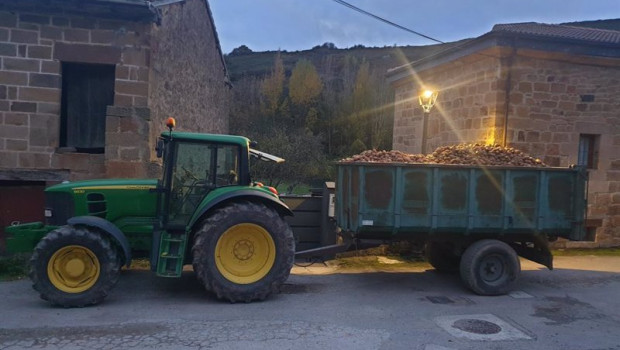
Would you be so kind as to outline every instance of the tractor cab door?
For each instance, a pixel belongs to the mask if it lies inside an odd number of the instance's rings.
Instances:
[[[154,234],[151,261],[152,268],[157,270],[158,275],[165,276],[178,276],[181,272],[184,256],[188,230],[187,226],[197,208],[209,192],[219,187],[226,186],[238,185],[239,181],[238,177],[240,148],[238,145],[206,142],[194,142],[176,139],[164,140],[164,173],[158,192],[158,200],[157,223]]]
[[[208,143],[201,143],[173,141],[171,144],[172,152],[168,183],[169,193],[166,200],[162,201],[166,209],[162,212],[164,216],[165,227],[171,229],[185,229],[196,209],[206,195],[215,188],[238,184],[238,165],[239,147],[235,145]]]

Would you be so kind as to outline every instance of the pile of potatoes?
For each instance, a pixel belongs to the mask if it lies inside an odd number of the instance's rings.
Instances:
[[[481,165],[490,166],[542,167],[546,166],[541,160],[530,156],[519,150],[509,147],[505,147],[498,145],[487,145],[475,143],[476,144],[464,144],[449,146],[443,146],[436,149],[433,153],[428,155],[414,154],[409,154],[399,151],[389,151],[367,150],[357,155],[340,160],[345,163],[354,162],[389,163],[412,163],[435,164]]]

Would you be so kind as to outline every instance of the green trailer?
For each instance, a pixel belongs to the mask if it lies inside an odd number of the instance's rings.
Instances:
[[[587,173],[583,168],[545,168],[416,164],[338,163],[335,218],[345,237],[358,242],[369,240],[381,241],[406,240],[424,243],[427,260],[439,271],[459,271],[465,284],[477,294],[494,295],[507,293],[520,271],[519,255],[553,269],[552,257],[547,243],[559,237],[574,240],[583,240],[585,236]]]

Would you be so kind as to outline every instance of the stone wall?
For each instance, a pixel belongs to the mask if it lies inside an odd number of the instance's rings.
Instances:
[[[0,74],[0,169],[71,169],[71,180],[106,176],[105,155],[76,153],[67,150],[56,153],[59,143],[60,107],[61,95],[61,61],[86,63],[117,64],[114,104],[124,106],[146,106],[148,91],[148,68],[150,56],[150,25],[130,22],[73,16],[16,12],[0,12],[0,59],[2,64]]]
[[[149,171],[150,148],[149,141],[149,132],[150,110],[144,107],[132,107],[110,106],[107,109],[105,138],[107,143],[105,151],[106,177],[127,178],[141,178],[146,177]],[[161,174],[154,174],[154,177],[160,177]]]
[[[602,225],[596,232],[596,245],[620,245],[620,98],[620,61],[613,62],[592,60],[589,64],[572,61],[568,58],[556,55],[542,56],[535,53],[524,52],[513,62],[510,90],[510,97],[508,127],[508,141],[510,145],[536,156],[549,165],[564,167],[577,163],[580,134],[598,135],[599,139],[597,167],[589,170],[588,217]]]
[[[151,159],[155,158],[154,145],[159,134],[165,130],[165,120],[169,117],[174,117],[177,121],[177,130],[212,133],[227,133],[229,108],[231,99],[230,87],[227,83],[227,76],[220,52],[217,48],[213,25],[210,20],[205,0],[189,0],[185,2],[162,7],[162,24],[153,28],[153,54],[150,79],[151,87],[149,97],[149,105],[151,109]]]
[[[434,87],[440,91],[437,103],[429,116],[427,149],[429,153],[439,146],[468,142],[503,143],[506,124],[506,145],[520,149],[552,166],[566,167],[577,163],[580,134],[599,135],[598,168],[589,170],[588,222],[601,226],[596,231],[596,241],[585,246],[620,246],[620,98],[620,62],[616,60],[576,57],[563,54],[552,54],[521,50],[517,51],[496,49],[471,56],[423,71],[395,83],[395,111],[393,148],[412,153],[419,153],[421,148],[423,113],[416,98],[423,87]],[[577,244],[561,243],[569,246]]]

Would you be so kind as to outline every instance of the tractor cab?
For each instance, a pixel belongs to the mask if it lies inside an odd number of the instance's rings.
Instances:
[[[283,162],[281,158],[249,148],[253,144],[247,137],[228,135],[202,134],[173,131],[175,121],[169,119],[167,123],[169,131],[162,133],[157,145],[157,154],[163,158],[163,174],[156,190],[158,194],[156,218],[151,254],[151,266],[161,276],[176,277],[180,275],[183,264],[187,262],[186,241],[192,238],[192,228],[203,219],[210,210],[226,203],[227,199],[238,198],[241,191],[253,196],[257,195],[266,199],[279,201],[276,190],[251,181],[249,167],[249,158],[253,157],[267,161]]]

